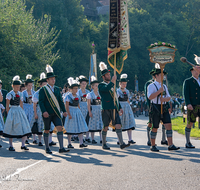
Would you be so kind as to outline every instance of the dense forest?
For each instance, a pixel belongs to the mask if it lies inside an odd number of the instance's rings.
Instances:
[[[21,76],[21,79],[25,79],[26,74],[31,73],[34,77],[34,79],[38,79],[40,72],[45,71],[45,66],[47,63],[52,65],[57,76],[57,86],[63,86],[69,76],[76,77],[80,75],[89,75],[90,59],[90,55],[92,51],[92,43],[95,43],[95,51],[97,54],[97,62],[103,61],[107,63],[107,51],[108,29],[109,15],[99,17],[96,21],[89,21],[84,14],[84,7],[80,5],[80,0],[28,0],[24,1],[20,0],[1,0],[0,9],[0,78],[3,82],[5,88],[9,89],[12,77],[17,74]],[[128,88],[134,90],[134,85],[135,75],[138,75],[139,85],[139,89],[142,90],[145,83],[150,77],[149,72],[155,65],[150,62],[147,47],[152,43],[160,41],[175,44],[178,50],[176,54],[175,62],[167,65],[166,70],[168,73],[168,77],[170,93],[178,92],[181,93],[183,80],[191,75],[189,71],[190,66],[180,62],[180,57],[184,56],[194,63],[194,54],[200,55],[200,35],[199,31],[200,25],[200,16],[199,12],[200,4],[200,0],[167,0],[129,0],[129,16],[131,47],[128,51],[128,59],[125,61],[123,73],[127,73],[129,78]]]

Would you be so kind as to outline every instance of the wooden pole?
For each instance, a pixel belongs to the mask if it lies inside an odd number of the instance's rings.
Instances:
[[[163,74],[164,66],[161,66],[160,64],[161,72],[161,87],[163,87],[163,77],[164,79]],[[161,118],[163,118],[163,104],[161,101]],[[161,97],[163,97],[163,91],[161,94]]]
[[[114,77],[116,74],[116,54],[115,52],[114,59]],[[114,86],[114,104],[116,107],[115,97],[116,85],[116,81],[115,79]],[[114,108],[113,117],[115,121],[115,110]]]

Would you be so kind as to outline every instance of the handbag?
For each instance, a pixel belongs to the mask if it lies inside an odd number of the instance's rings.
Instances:
[[[38,132],[38,124],[36,120],[33,125],[31,130],[32,132],[32,134],[37,134]]]

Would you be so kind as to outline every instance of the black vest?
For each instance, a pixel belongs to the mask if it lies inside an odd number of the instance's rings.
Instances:
[[[10,105],[13,106],[19,106],[20,104],[20,97],[14,97],[14,101],[12,98],[10,101]]]

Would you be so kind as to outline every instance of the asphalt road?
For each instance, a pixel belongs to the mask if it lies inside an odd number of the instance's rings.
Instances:
[[[156,189],[196,190],[200,190],[200,141],[192,138],[192,142],[196,147],[196,149],[189,150],[185,148],[185,137],[175,132],[173,133],[174,137],[174,144],[182,148],[178,151],[169,152],[166,146],[160,145],[161,137],[161,127],[157,136],[157,143],[160,153],[151,152],[146,144],[147,140],[146,135],[146,128],[147,118],[141,116],[136,120],[137,128],[133,133],[133,138],[137,143],[122,151],[116,143],[117,140],[116,133],[109,131],[107,141],[112,150],[108,151],[102,150],[100,144],[94,145],[89,144],[88,148],[80,149],[78,143],[74,143],[75,149],[66,154],[58,154],[58,145],[52,148],[53,154],[49,155],[45,154],[44,147],[39,147],[36,145],[31,144],[28,146],[30,150],[26,152],[20,149],[21,141],[16,138],[14,142],[15,152],[8,151],[8,140],[1,137],[3,148],[0,149],[0,190],[31,189],[52,189],[57,190],[61,189],[102,190],[112,189],[117,190],[151,189],[158,190]],[[125,143],[128,141],[126,132],[123,133]],[[67,145],[67,140],[65,136],[64,144]],[[52,139],[57,142],[56,135]],[[96,140],[100,141],[97,135]]]

